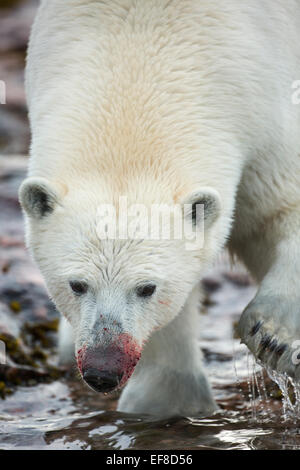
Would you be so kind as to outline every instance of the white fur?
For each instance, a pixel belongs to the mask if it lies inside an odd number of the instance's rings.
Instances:
[[[42,1],[30,41],[26,80],[32,135],[29,178],[45,178],[58,202],[53,213],[39,220],[27,214],[27,240],[46,280],[50,294],[60,310],[72,322],[77,350],[87,339],[101,311],[107,324],[117,321],[144,346],[143,356],[120,401],[119,410],[172,414],[210,412],[214,407],[202,370],[195,341],[196,306],[187,307],[192,290],[201,278],[203,271],[230,238],[229,246],[246,264],[260,284],[258,304],[265,307],[254,314],[263,320],[270,309],[275,321],[265,331],[278,335],[279,317],[283,311],[290,341],[295,335],[295,307],[287,309],[287,295],[291,305],[296,305],[299,258],[300,200],[300,107],[291,104],[292,83],[300,77],[300,0],[137,0],[106,0],[100,1],[52,0]],[[204,249],[197,252],[186,252],[183,241],[100,242],[96,234],[97,208],[100,203],[116,203],[120,195],[127,195],[129,203],[181,203],[195,191],[200,191],[208,187],[221,197],[221,212],[206,233]],[[158,290],[152,300],[143,304],[134,298],[134,285],[148,279],[157,282]],[[74,297],[68,286],[69,278],[86,280],[92,288],[83,300]],[[257,319],[245,311],[240,334],[256,354],[260,344],[252,344],[249,334]],[[195,319],[181,324],[186,314]],[[21,203],[27,191],[21,189]]]
[[[70,323],[64,316],[61,317],[59,328],[58,348],[59,350],[59,361],[60,365],[65,365],[67,366],[71,364],[75,361],[74,348],[74,340],[73,329]]]

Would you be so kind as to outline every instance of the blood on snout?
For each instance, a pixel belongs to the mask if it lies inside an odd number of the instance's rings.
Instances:
[[[77,361],[77,365],[80,372],[82,375],[82,359],[86,349],[86,345],[85,345],[77,351],[76,359]]]
[[[123,355],[119,359],[119,366],[123,372],[123,376],[119,386],[123,386],[131,376],[141,356],[142,349],[134,339],[130,335],[126,333],[119,334],[119,336],[117,341],[123,351]]]
[[[132,374],[136,365],[140,358],[142,349],[133,337],[127,333],[122,333],[109,337],[109,342],[103,338],[103,343],[91,346],[84,346],[77,351],[77,361],[78,367],[82,375],[84,370],[91,369],[96,369],[100,371],[108,371],[122,377],[117,388],[121,387],[125,384]],[[104,333],[106,333],[108,329],[104,329]]]

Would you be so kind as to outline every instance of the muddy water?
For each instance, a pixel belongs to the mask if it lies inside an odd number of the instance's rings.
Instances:
[[[235,334],[235,326],[243,309],[254,295],[255,288],[248,277],[239,266],[232,270],[224,258],[206,275],[203,286],[205,294],[203,314],[199,315],[200,328],[199,343],[204,352],[205,365],[220,409],[214,416],[163,420],[155,420],[145,416],[134,416],[115,412],[118,395],[101,396],[88,389],[76,374],[75,370],[66,372],[55,368],[56,353],[55,349],[57,314],[47,299],[40,275],[27,256],[23,242],[23,227],[20,209],[17,202],[17,188],[25,173],[26,163],[25,158],[0,158],[0,338],[8,338],[7,365],[0,367],[0,432],[0,449],[189,449],[300,449],[297,413],[289,413],[283,408],[280,390],[255,363]]]

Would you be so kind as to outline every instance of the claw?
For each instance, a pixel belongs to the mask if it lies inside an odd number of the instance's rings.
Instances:
[[[251,336],[254,336],[259,330],[263,323],[262,321],[258,321],[251,330],[250,333]]]
[[[287,305],[286,319],[283,315],[284,307],[284,298],[280,305],[280,312],[277,308],[275,301],[278,302],[278,298],[271,299],[263,298],[251,302],[244,311],[241,317],[238,328],[242,342],[246,344],[259,362],[272,370],[285,374],[296,379],[300,384],[300,364],[295,363],[295,357],[297,354],[293,353],[291,346],[296,338],[300,337],[300,320],[292,315],[294,311],[298,308],[298,304],[294,306]],[[298,358],[300,360],[300,353]]]
[[[275,349],[276,351],[276,349],[278,345],[278,343],[276,339],[273,339],[270,344],[269,343],[268,349],[273,352]]]
[[[261,340],[261,345],[263,349],[264,349],[268,348],[271,343],[272,343],[272,339],[270,335],[266,334],[265,334]]]
[[[286,343],[281,343],[283,344],[278,345],[276,349],[275,350],[276,353],[280,356],[287,350],[288,346]]]

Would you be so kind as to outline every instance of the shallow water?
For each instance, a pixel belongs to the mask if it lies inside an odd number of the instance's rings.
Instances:
[[[254,420],[246,407],[232,411],[223,411],[212,417],[200,419],[177,419],[157,421],[144,417],[137,417],[106,410],[96,411],[84,401],[74,396],[72,389],[65,384],[54,383],[46,389],[40,386],[34,390],[22,390],[15,400],[6,406],[2,413],[1,434],[1,449],[17,448],[22,449],[112,449],[116,450],[131,449],[189,449],[298,449],[300,442],[296,426],[287,423],[283,428],[281,421],[264,417]],[[39,400],[47,398],[47,405],[41,406],[34,400]]]
[[[65,378],[48,384],[39,384],[32,387],[18,387],[16,392],[0,402],[0,449],[112,449],[116,450],[135,449],[300,449],[300,438],[296,416],[284,418],[284,410],[276,387],[248,353],[246,348],[233,337],[234,326],[242,309],[253,295],[254,287],[250,284],[241,285],[240,279],[228,279],[223,265],[213,271],[207,281],[207,286],[210,291],[207,302],[206,313],[199,318],[202,324],[200,342],[204,350],[206,366],[220,410],[212,416],[203,418],[192,417],[181,419],[155,420],[148,417],[128,415],[116,412],[117,395],[101,396],[90,390],[76,377]]]

